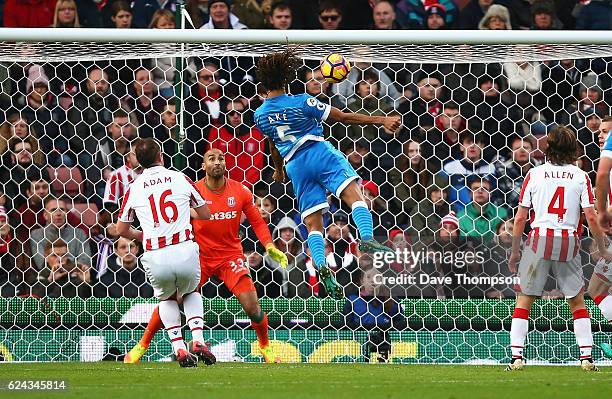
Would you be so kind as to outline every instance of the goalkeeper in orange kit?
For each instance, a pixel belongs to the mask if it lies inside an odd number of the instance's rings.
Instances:
[[[255,287],[251,278],[238,234],[241,218],[243,211],[253,228],[258,238],[266,249],[267,255],[284,267],[287,267],[287,256],[273,245],[269,229],[254,204],[252,193],[240,183],[225,177],[226,167],[224,154],[219,149],[211,149],[205,153],[203,164],[206,176],[195,184],[205,200],[211,212],[210,220],[192,220],[195,239],[200,248],[200,260],[201,274],[200,287],[212,276],[218,277],[236,297],[251,320],[251,324],[257,334],[260,352],[267,363],[280,362],[269,344],[268,331],[268,318],[259,305]],[[163,326],[156,308],[141,339],[124,358],[124,363],[137,363],[146,352],[154,336]],[[207,364],[213,364],[216,360],[206,345],[199,345],[191,351]],[[203,320],[188,320],[187,323],[199,323],[203,328]]]

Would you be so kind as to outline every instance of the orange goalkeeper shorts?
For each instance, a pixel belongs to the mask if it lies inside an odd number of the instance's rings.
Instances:
[[[206,261],[200,256],[201,277],[198,290],[212,277],[214,276],[220,279],[232,293],[235,297],[245,292],[256,291],[255,287],[249,273],[248,265],[244,256],[231,259],[227,259],[213,262]]]

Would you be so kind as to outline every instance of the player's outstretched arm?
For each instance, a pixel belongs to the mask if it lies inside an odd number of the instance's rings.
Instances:
[[[272,159],[275,167],[275,171],[273,177],[274,181],[282,183],[286,180],[284,169],[284,161],[280,153],[274,144],[273,140],[270,138],[268,138],[268,142]]]
[[[372,116],[349,112],[344,112],[333,106],[327,119],[328,120],[339,122],[349,125],[377,125],[384,126],[389,132],[396,133],[401,125],[401,116]]]
[[[523,234],[528,219],[529,213],[529,208],[523,206],[519,206],[519,208],[515,216],[514,221],[513,235],[512,244],[512,248],[510,257],[508,263],[509,270],[513,273],[517,273],[517,266],[520,256],[520,247]]]
[[[117,233],[121,236],[131,240],[135,240],[142,241],[143,239],[143,232],[139,230],[132,228],[130,223],[123,222],[118,220],[116,224]]]

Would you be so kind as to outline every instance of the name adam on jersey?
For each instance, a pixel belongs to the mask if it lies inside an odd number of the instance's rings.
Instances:
[[[166,176],[162,181],[162,178],[152,179],[151,178],[147,184],[147,181],[143,181],[143,187],[146,188],[155,185],[155,184],[170,183],[172,182],[172,178],[170,176]]]

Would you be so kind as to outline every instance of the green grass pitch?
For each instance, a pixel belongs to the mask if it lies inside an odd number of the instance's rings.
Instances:
[[[507,373],[499,366],[395,365],[341,364],[267,364],[225,363],[207,367],[203,365],[194,369],[180,369],[176,363],[159,363],[147,362],[135,365],[110,362],[95,363],[46,363],[0,364],[0,380],[4,386],[8,380],[34,380],[65,379],[68,385],[65,391],[14,392],[0,389],[0,398],[85,398],[89,399],[142,398],[179,399],[202,398],[246,399],[273,398],[293,399],[304,398],[314,399],[409,398],[427,399],[448,398],[488,399],[509,398],[612,398],[612,367],[603,367],[599,373],[585,373],[578,367],[552,367],[532,366],[520,372]]]

